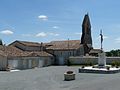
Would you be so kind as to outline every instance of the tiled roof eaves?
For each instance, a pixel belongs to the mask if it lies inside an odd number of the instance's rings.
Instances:
[[[71,50],[77,50],[79,48],[68,49],[64,49],[58,48],[60,49],[52,48],[47,48],[47,50],[62,50],[60,51],[68,50],[66,51]]]
[[[35,46],[33,47],[37,46],[40,46],[41,44],[34,42],[21,41],[15,41],[23,45],[28,46]],[[26,44],[29,43],[33,44],[34,45]]]

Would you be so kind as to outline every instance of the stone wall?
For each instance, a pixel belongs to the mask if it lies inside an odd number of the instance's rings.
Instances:
[[[84,49],[82,45],[81,47],[77,49],[67,50],[47,50],[47,52],[54,55],[55,57],[55,64],[62,65],[64,65],[68,63],[69,56],[79,56],[77,55],[82,56],[84,55]]]
[[[11,57],[13,58],[9,58],[8,61],[8,66],[12,69],[29,69],[37,67],[43,67],[52,65],[54,62],[54,58],[52,57]]]
[[[70,51],[66,50],[54,50],[53,53],[53,55],[57,56],[55,58],[55,64],[62,65],[67,64],[68,57],[71,56],[76,56],[77,52],[77,50],[68,50]]]
[[[78,57],[69,57],[70,64],[76,65],[89,64],[90,63],[94,64],[98,64],[98,57],[93,57],[85,56],[87,57],[82,57],[76,56]],[[106,57],[106,64],[112,64],[114,62],[120,62],[120,57]]]
[[[0,55],[0,70],[2,70],[6,68],[7,66],[7,57]]]

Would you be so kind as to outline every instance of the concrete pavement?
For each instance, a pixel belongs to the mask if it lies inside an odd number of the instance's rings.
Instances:
[[[76,67],[58,66],[49,66],[51,67],[46,67],[34,69],[18,71],[14,72],[0,72],[0,90],[120,90],[120,73],[114,74],[98,74],[82,73],[78,73],[78,68],[80,67]],[[64,72],[68,70],[72,70],[75,71],[76,75],[76,80],[70,81],[64,81]]]

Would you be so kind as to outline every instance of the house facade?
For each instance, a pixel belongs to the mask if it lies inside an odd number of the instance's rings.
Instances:
[[[68,40],[64,41],[53,41],[48,44],[52,46],[47,47],[46,50],[48,53],[52,54],[55,58],[55,64],[62,65],[68,64],[68,58],[71,56],[77,56],[84,55],[84,52],[83,47],[84,46],[80,45],[80,40]]]
[[[50,54],[44,51],[38,51],[40,52],[36,51],[32,51],[31,53],[31,51],[27,52],[29,51],[24,51],[17,48],[13,46],[0,46],[0,52],[4,54],[1,55],[0,53],[0,70],[7,68],[14,69],[29,69],[39,67],[43,67],[51,65],[54,63],[54,59],[53,55]],[[6,56],[3,56],[4,55]]]
[[[8,58],[8,64],[9,68],[14,69],[27,69],[38,68],[52,65],[54,61],[54,60],[53,56],[45,52],[28,52],[30,53],[26,52],[28,53],[24,53],[24,55],[15,57],[13,56]]]
[[[52,64],[63,65],[67,64],[68,62],[69,55],[70,56],[78,56],[82,55],[80,56],[84,55],[83,45],[80,45],[80,40],[66,40],[62,41],[52,41],[48,43],[42,43],[44,44],[32,42],[20,41],[16,41],[10,44],[9,46],[13,46],[17,48],[25,53],[26,52],[34,52],[32,51],[36,52],[40,52],[42,51],[47,53],[53,56],[54,62],[52,62]],[[35,46],[35,50],[34,48]],[[32,54],[31,56],[33,56]]]

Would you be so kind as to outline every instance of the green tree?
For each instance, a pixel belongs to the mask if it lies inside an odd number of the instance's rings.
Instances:
[[[112,50],[108,52],[106,52],[106,56],[110,57],[113,56],[120,56],[120,49],[116,49],[118,50]]]

